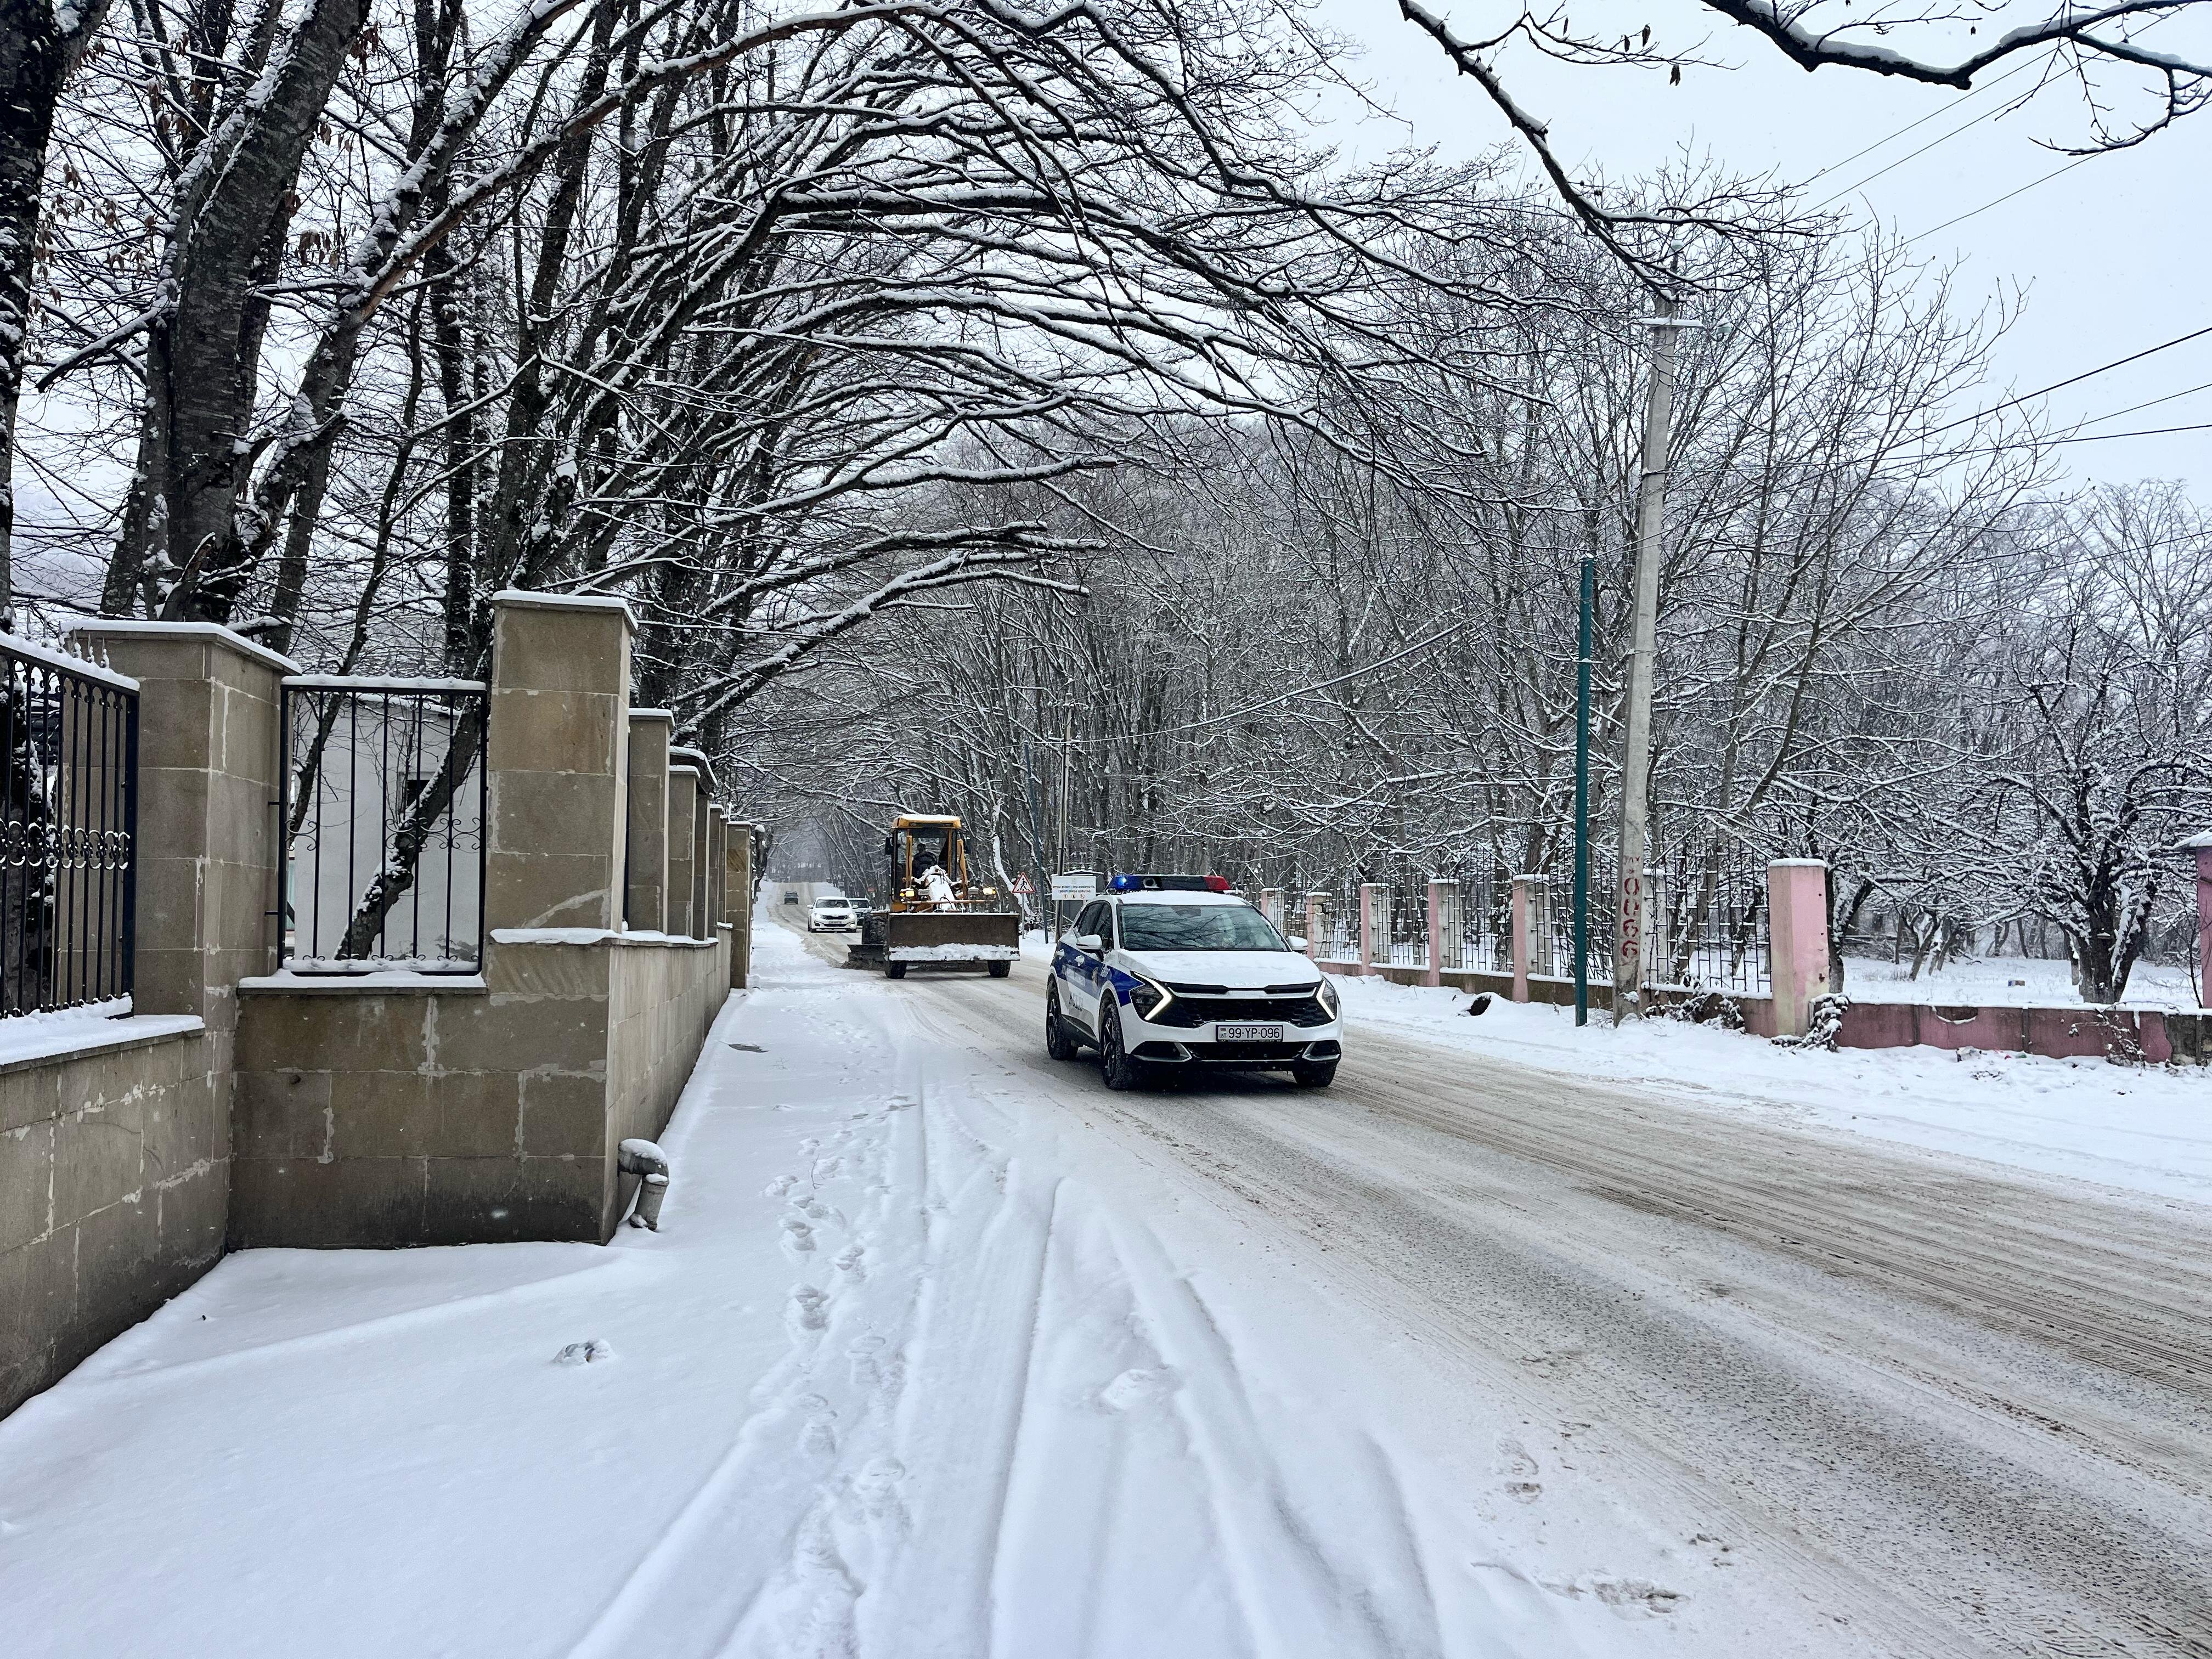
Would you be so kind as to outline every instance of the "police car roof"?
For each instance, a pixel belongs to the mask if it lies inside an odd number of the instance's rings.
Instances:
[[[1207,890],[1150,890],[1108,894],[1103,896],[1126,903],[1171,905],[1248,905],[1246,901],[1236,895]]]

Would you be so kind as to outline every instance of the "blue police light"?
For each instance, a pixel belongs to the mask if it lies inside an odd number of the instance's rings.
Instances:
[[[1217,875],[1200,876],[1178,874],[1135,873],[1116,873],[1109,881],[1109,890],[1115,892],[1156,891],[1201,891],[1226,892],[1231,890],[1227,878]]]
[[[1133,874],[1114,874],[1109,880],[1109,891],[1124,892],[1141,890],[1144,885],[1144,877]]]

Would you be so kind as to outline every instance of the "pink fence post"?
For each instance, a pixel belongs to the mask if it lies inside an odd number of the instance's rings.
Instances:
[[[1511,896],[1511,939],[1512,1000],[1524,1003],[1529,1000],[1529,981],[1534,963],[1535,934],[1538,923],[1541,875],[1523,875],[1513,877]]]
[[[1323,892],[1311,891],[1307,896],[1305,904],[1306,953],[1316,962],[1322,961],[1324,945],[1323,927],[1327,896]]]
[[[1828,932],[1826,866],[1820,860],[1772,861],[1768,867],[1771,990],[1777,1036],[1802,1036],[1808,1030],[1813,1003],[1829,991],[1830,945]]]
[[[2198,983],[2195,988],[2200,1008],[2212,1009],[2212,830],[2208,830],[2182,843],[2183,848],[2194,852],[2197,868],[2197,946]]]
[[[1263,916],[1279,931],[1284,930],[1285,920],[1285,896],[1283,889],[1265,888],[1261,890],[1259,908]]]
[[[1378,936],[1387,955],[1389,940],[1387,888],[1378,884],[1362,884],[1359,888],[1358,952],[1362,973],[1368,973],[1377,960],[1375,951]],[[1384,926],[1378,930],[1375,926],[1375,910],[1378,895],[1382,896]]]
[[[1427,884],[1426,921],[1427,963],[1423,982],[1431,987],[1441,986],[1445,958],[1445,939],[1457,931],[1457,883],[1431,878]]]

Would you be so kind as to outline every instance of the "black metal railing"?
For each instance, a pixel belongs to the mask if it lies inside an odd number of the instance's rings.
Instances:
[[[1771,989],[1767,864],[1736,843],[1714,842],[1676,848],[1656,872],[1650,915],[1645,979],[1652,984],[1762,995]]]
[[[127,1012],[134,968],[138,692],[134,683],[95,665],[9,638],[0,639],[0,754],[4,754],[4,784],[0,782],[0,1018],[70,1010]]]
[[[481,966],[486,840],[488,697],[478,681],[302,676],[283,681],[282,720],[288,748],[279,810],[286,843],[282,889],[283,955],[294,972],[349,973],[386,968],[465,974]]]

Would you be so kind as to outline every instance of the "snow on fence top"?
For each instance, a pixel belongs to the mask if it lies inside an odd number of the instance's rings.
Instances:
[[[116,672],[100,662],[60,648],[36,644],[18,635],[9,635],[4,641],[7,651],[19,659],[32,661],[134,693],[141,688],[137,679]]]
[[[486,690],[485,681],[435,677],[392,677],[305,674],[287,676],[282,683],[288,689],[364,691],[474,693]]]
[[[230,647],[288,675],[299,672],[297,662],[228,628],[214,623],[118,619],[101,619],[75,623],[67,631],[71,637],[86,634],[106,635],[143,633],[170,637],[197,636],[221,639]]]

